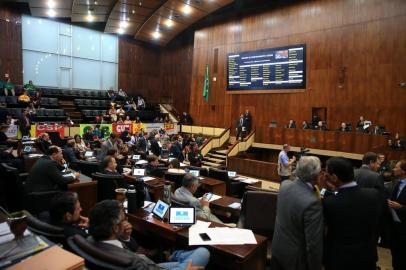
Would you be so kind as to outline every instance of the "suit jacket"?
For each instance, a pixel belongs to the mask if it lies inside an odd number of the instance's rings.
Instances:
[[[191,166],[195,166],[200,167],[202,164],[202,156],[198,153],[196,153],[192,151],[188,153],[188,159],[190,163]]]
[[[107,253],[121,257],[126,257],[132,259],[132,265],[126,269],[133,270],[162,270],[166,269],[154,263],[154,262],[144,255],[135,253],[132,251],[125,248],[120,248],[111,244],[102,242],[96,241],[91,237],[89,237],[88,240],[90,242],[98,248],[103,250]]]
[[[399,195],[400,196],[397,196],[399,189],[400,181],[395,187],[392,194],[391,199],[392,200],[397,202],[403,206],[402,208],[395,210],[395,211],[399,218],[401,222],[400,223],[396,223],[397,227],[398,236],[405,240],[406,242],[406,187],[404,187]]]
[[[171,157],[177,158],[180,162],[183,162],[184,160],[184,155],[183,157],[182,149],[178,142],[175,143],[171,145],[170,153]]]
[[[34,166],[30,169],[26,184],[27,192],[35,192],[57,190],[66,190],[67,184],[73,181],[75,179],[72,177],[64,177],[61,171],[60,172],[60,167],[56,161],[52,160],[47,156],[43,156],[35,162]]]
[[[70,163],[76,163],[80,161],[76,158],[76,157],[74,149],[71,147],[69,147],[65,146],[64,149],[64,156],[67,162]]]
[[[107,152],[111,149],[117,149],[117,147],[116,143],[113,144],[110,140],[109,138],[108,140],[103,143],[102,142],[101,148],[97,156],[97,159],[101,161],[102,161],[107,154]]]
[[[161,152],[161,148],[158,143],[156,139],[154,138],[153,137],[150,141],[151,145],[150,149],[153,154],[157,156],[160,156]]]
[[[377,190],[383,195],[385,191],[384,186],[384,181],[381,175],[380,175],[376,172],[372,171],[367,165],[362,165],[360,168],[355,170],[354,175],[355,173],[355,177],[354,179],[358,184],[361,187],[378,189]]]
[[[377,252],[376,246],[377,242],[381,215],[383,210],[384,200],[379,191],[369,188],[362,188],[358,186],[343,188],[338,191],[337,195],[328,197],[323,200],[324,216],[327,232],[325,240],[324,261],[326,269],[369,269],[376,270]]]
[[[140,137],[137,141],[137,150],[139,151],[146,152],[147,150],[147,142],[145,138],[146,137]]]
[[[278,262],[284,269],[291,270],[320,270],[322,261],[323,239],[323,219],[322,206],[321,202],[311,187],[301,180],[298,179],[294,181],[287,180],[282,182],[277,201],[277,214],[274,233],[272,243],[272,254]]]
[[[244,119],[244,128],[245,126],[247,130],[250,130],[252,121],[252,118],[250,113],[246,114],[248,113],[244,113],[243,117]]]

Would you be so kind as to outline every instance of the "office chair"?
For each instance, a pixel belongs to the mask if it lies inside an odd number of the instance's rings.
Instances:
[[[93,173],[95,173],[99,171],[100,169],[100,162],[84,161],[80,160],[82,161],[77,162],[77,166],[81,173],[89,177],[91,177]]]
[[[182,183],[184,176],[187,174],[183,173],[175,173],[165,172],[164,177],[164,179],[175,183],[175,189],[176,189],[182,186]]]
[[[214,168],[210,168],[209,171],[209,177],[212,178],[222,181],[226,182],[226,195],[238,198],[241,198],[243,194],[244,190],[245,184],[238,181],[231,181],[228,176],[228,172],[226,170],[222,170]]]
[[[100,201],[108,199],[114,199],[116,198],[115,189],[120,188],[128,188],[128,185],[125,179],[120,174],[119,176],[103,174],[98,172],[91,174],[93,180],[94,178],[97,182],[98,194],[98,201]]]

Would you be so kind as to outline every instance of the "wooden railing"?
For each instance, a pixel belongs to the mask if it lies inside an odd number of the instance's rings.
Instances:
[[[203,145],[202,146],[200,149],[202,156],[205,156],[211,149],[221,147],[225,142],[229,140],[230,134],[230,128],[226,128],[228,129],[224,129],[223,132],[218,135],[219,136],[212,137]]]
[[[243,141],[239,141],[237,140],[229,150],[227,153],[227,157],[235,156],[240,152],[245,151],[249,148],[251,147],[254,142],[255,136],[255,130],[254,130],[246,137],[245,137]]]

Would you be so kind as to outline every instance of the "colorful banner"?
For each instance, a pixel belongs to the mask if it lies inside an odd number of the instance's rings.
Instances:
[[[103,138],[107,138],[112,132],[112,124],[100,124],[100,130]],[[89,128],[90,127],[94,128],[95,126],[95,124],[80,124],[80,134],[82,137],[84,133],[86,133]]]
[[[65,134],[64,133],[64,125],[54,124],[38,124],[36,125],[35,126],[35,137],[37,137],[42,134],[45,133],[53,132],[57,132],[60,134],[60,138],[64,138]]]
[[[114,123],[113,122],[112,127],[113,132],[120,134],[124,132],[125,130],[129,130],[127,131],[132,132],[133,130],[133,124],[122,124]]]
[[[175,124],[173,123],[166,123],[164,124],[164,128],[166,132],[166,133],[172,135],[172,134],[176,134],[177,132],[175,128]]]
[[[144,128],[144,124],[142,123],[133,123],[133,132],[134,134],[139,132],[143,130]]]

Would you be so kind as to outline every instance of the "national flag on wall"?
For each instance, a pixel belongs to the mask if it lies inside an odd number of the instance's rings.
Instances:
[[[208,102],[209,96],[209,67],[210,66],[206,65],[205,77],[204,84],[203,92],[203,96],[206,102]]]

